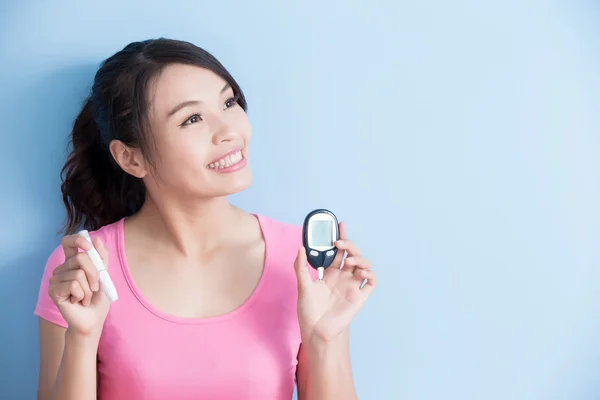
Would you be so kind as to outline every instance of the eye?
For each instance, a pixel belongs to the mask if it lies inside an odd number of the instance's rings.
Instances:
[[[230,98],[226,101],[224,105],[224,109],[230,108],[238,104],[239,96],[240,98],[239,94]]]
[[[197,113],[194,113],[185,120],[180,126],[184,126],[196,123],[202,121],[202,117]]]

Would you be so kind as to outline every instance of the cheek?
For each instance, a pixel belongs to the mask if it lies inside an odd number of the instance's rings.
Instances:
[[[189,134],[179,135],[176,140],[166,140],[161,143],[156,143],[159,150],[160,160],[160,170],[161,174],[170,178],[182,175],[182,172],[191,173],[205,169],[203,161],[207,156],[206,152],[210,147],[209,139],[204,135],[195,134],[191,131]]]
[[[248,117],[246,113],[240,107],[234,118],[232,120],[232,126],[234,130],[240,134],[244,140],[244,141],[248,141],[250,139],[252,131],[251,125]]]

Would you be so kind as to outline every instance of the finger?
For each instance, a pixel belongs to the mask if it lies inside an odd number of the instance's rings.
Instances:
[[[357,269],[371,269],[372,266],[369,260],[362,256],[351,256],[345,258],[343,269],[347,268],[354,273]]]
[[[97,237],[92,240],[93,244],[100,256],[104,264],[106,269],[108,269],[108,252],[105,247],[102,241],[99,237]]]
[[[376,287],[378,283],[378,281],[375,273],[371,270],[359,270],[361,274],[362,278],[367,280],[360,290],[366,294],[367,296],[371,295],[373,291]]]
[[[73,303],[80,301],[85,295],[83,290],[80,286],[78,281],[74,280],[57,283],[49,286],[49,292],[50,296],[57,304],[69,299]]]
[[[338,250],[336,255],[333,261],[332,262],[331,266],[338,269],[341,267],[343,258],[345,254],[344,251],[340,251]],[[344,221],[343,221],[338,224],[339,234],[340,241],[346,239],[346,225]]]
[[[370,273],[372,271],[365,269],[359,269],[357,268],[352,274],[356,279],[360,280],[361,284],[363,283],[365,279],[367,279],[372,276]]]
[[[85,251],[91,249],[91,244],[83,237],[79,235],[76,234],[72,235],[68,235],[62,238],[62,244],[63,250],[65,254],[65,259],[68,259],[76,255],[79,251],[80,248]]]
[[[78,281],[79,285],[83,291],[84,295],[81,301],[84,306],[88,306],[91,302],[93,294],[85,272],[81,269],[67,271],[59,275],[53,277],[50,281],[54,280],[58,283],[74,281]]]
[[[80,286],[78,282],[79,281],[71,281],[67,282],[64,282],[70,284],[71,296],[69,299],[72,304],[76,304],[81,301],[82,301],[85,295],[83,290]],[[76,295],[73,293],[77,293]]]
[[[84,253],[76,253],[75,255],[70,257],[66,259],[64,263],[54,269],[53,274],[54,275],[59,275],[65,272],[70,270],[79,269],[80,267],[80,263],[81,257],[86,254]]]
[[[297,254],[294,265],[298,283],[298,286],[300,290],[313,281],[308,270],[307,260],[306,256],[305,247],[300,247]]]
[[[95,291],[99,290],[99,273],[89,256],[86,253],[80,252],[74,256],[66,260],[65,263],[58,267],[53,272],[54,276],[63,274],[68,271],[77,270],[83,270],[85,273],[91,289],[95,292]]]
[[[80,268],[84,271],[88,282],[90,286],[91,290],[95,292],[99,290],[99,273],[97,268],[91,259],[86,253],[80,253],[75,257],[79,259],[78,263]]]
[[[347,239],[347,234],[345,221],[343,221],[339,223],[339,235],[340,239],[344,240]]]
[[[360,256],[361,252],[359,248],[351,241],[347,239],[341,239],[337,241],[336,241],[335,245],[339,250],[343,250],[347,252],[349,256]]]

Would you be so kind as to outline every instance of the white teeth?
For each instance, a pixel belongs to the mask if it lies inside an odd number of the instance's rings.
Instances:
[[[243,159],[241,151],[239,151],[235,153],[225,157],[218,161],[209,164],[208,167],[210,169],[216,169],[225,168],[233,165],[237,163]]]

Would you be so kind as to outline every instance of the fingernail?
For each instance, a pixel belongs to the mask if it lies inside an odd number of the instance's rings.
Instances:
[[[92,286],[92,290],[95,292],[97,292],[99,289],[99,283],[95,282]]]

